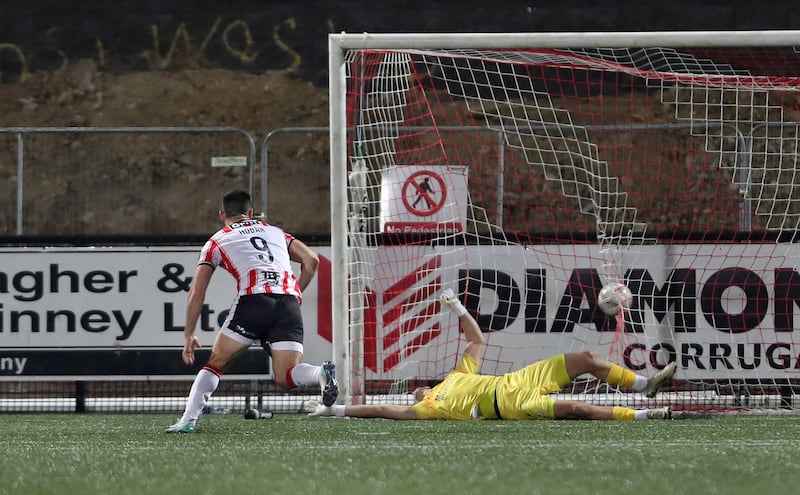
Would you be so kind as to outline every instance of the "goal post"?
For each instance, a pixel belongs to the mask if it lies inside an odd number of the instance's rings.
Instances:
[[[683,410],[765,411],[796,409],[800,384],[800,276],[797,231],[800,226],[800,176],[796,173],[800,142],[800,31],[722,31],[714,32],[388,34],[335,34],[329,35],[333,350],[344,402],[409,401],[411,388],[439,381],[456,364],[464,347],[456,318],[441,311],[437,297],[443,288],[453,288],[481,325],[488,343],[480,372],[501,374],[554,354],[587,350],[649,376],[672,360],[679,364],[674,382],[652,399],[581,376],[562,391],[562,397],[639,407],[667,404]],[[633,292],[632,306],[615,317],[599,312],[596,298],[603,284],[624,282]]]

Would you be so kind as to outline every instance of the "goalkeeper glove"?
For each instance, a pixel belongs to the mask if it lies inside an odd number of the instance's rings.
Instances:
[[[455,312],[459,317],[467,314],[467,310],[459,300],[452,289],[448,288],[443,291],[440,297],[441,305],[449,310],[450,310]]]
[[[326,406],[322,404],[315,400],[310,400],[303,406],[307,410],[312,410],[308,415],[310,417],[317,417],[334,416],[335,414],[331,406]]]
[[[345,406],[342,404],[335,404],[331,406],[327,406],[315,400],[309,400],[303,409],[312,410],[312,412],[308,413],[309,417],[314,417],[335,416],[344,417]]]

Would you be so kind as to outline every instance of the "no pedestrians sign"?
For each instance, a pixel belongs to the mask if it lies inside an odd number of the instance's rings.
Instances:
[[[435,233],[460,232],[464,231],[468,200],[468,166],[441,165],[435,166],[407,165],[391,167],[383,171],[381,186],[381,231],[388,233]]]

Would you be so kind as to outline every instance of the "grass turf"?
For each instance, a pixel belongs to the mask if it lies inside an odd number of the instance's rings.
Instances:
[[[795,493],[800,483],[800,417],[724,417],[687,421],[609,422],[529,421],[523,422],[472,422],[363,420],[280,415],[271,420],[244,421],[239,415],[204,415],[194,435],[167,435],[161,431],[176,418],[169,415],[49,414],[0,415],[0,494],[108,494],[112,495],[258,493],[281,494],[508,494],[710,494]]]

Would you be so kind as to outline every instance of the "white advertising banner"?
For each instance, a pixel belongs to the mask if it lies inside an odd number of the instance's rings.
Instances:
[[[800,257],[799,245],[721,245],[642,246],[621,255],[620,264],[635,300],[623,323],[594,310],[594,299],[602,281],[596,263],[602,257],[597,245],[563,245],[449,248],[423,245],[383,247],[372,252],[372,261],[391,263],[391,274],[365,273],[369,318],[365,362],[369,378],[430,375],[432,370],[425,367],[459,353],[458,329],[448,314],[424,313],[431,300],[408,303],[414,293],[436,294],[443,286],[468,294],[466,302],[486,331],[492,359],[514,369],[559,352],[586,348],[604,356],[621,356],[628,368],[645,369],[676,359],[683,378],[786,378],[800,375],[800,277],[796,265]],[[0,379],[23,377],[120,374],[141,375],[192,374],[180,361],[187,293],[200,248],[25,248],[0,250]],[[330,247],[317,247],[322,261],[316,278],[304,293],[305,361],[317,363],[331,358]],[[234,280],[222,270],[212,280],[196,333],[207,352],[235,296]],[[237,373],[263,374],[264,352],[256,348]]]
[[[384,273],[365,273],[369,298],[366,320],[376,323],[367,330],[365,364],[370,378],[434,376],[450,369],[463,346],[459,344],[457,323],[446,314],[419,319],[418,315],[430,313],[429,301],[407,304],[418,293],[435,293],[444,286],[454,287],[459,294],[467,294],[465,305],[476,315],[489,343],[483,371],[489,373],[510,371],[558,353],[588,349],[637,370],[653,370],[671,361],[678,362],[681,378],[783,379],[800,377],[800,278],[796,268],[800,245],[725,245],[642,246],[619,254],[626,281],[635,297],[623,321],[595,310],[596,295],[603,283],[598,261],[604,259],[597,245],[561,245],[490,247],[473,246],[457,250],[421,245],[383,248],[373,255],[386,261],[376,266],[392,266],[391,277]]]
[[[194,369],[182,367],[180,361],[188,288],[196,266],[200,248],[40,248],[8,249],[0,251],[0,375],[68,375],[116,373],[123,374],[153,374],[194,373]],[[209,351],[216,332],[224,321],[236,293],[234,278],[220,268],[212,278],[196,332],[205,352]],[[318,329],[318,308],[327,306],[318,302],[317,278],[305,291],[302,307],[305,324],[305,359],[309,362],[319,362],[330,359],[330,328]],[[265,353],[258,349],[243,360],[244,368],[237,372],[264,374]],[[319,250],[322,256],[328,256],[329,248]],[[330,325],[328,315],[322,325]],[[34,366],[37,359],[42,361],[40,366]]]

